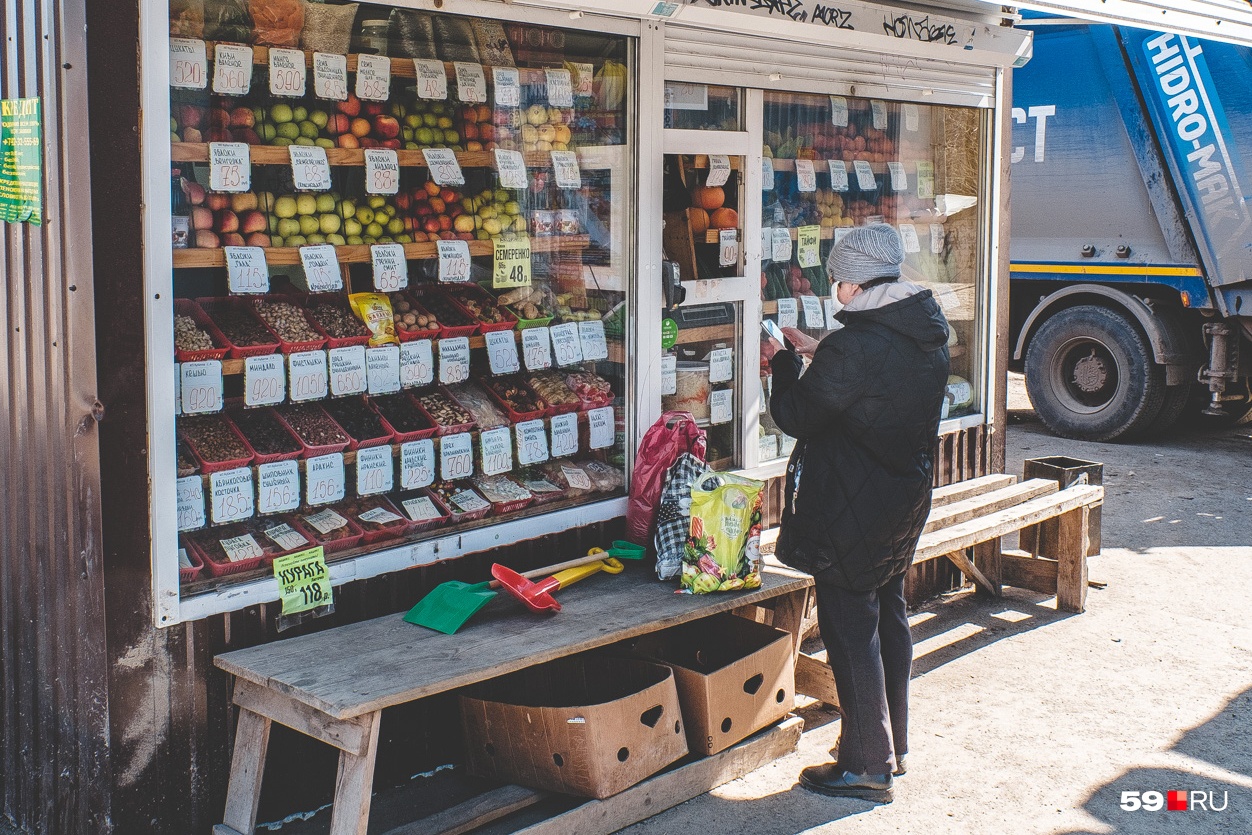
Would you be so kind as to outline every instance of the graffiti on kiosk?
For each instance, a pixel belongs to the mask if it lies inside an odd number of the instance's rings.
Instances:
[[[688,0],[689,5],[703,4],[713,8],[738,8],[749,11],[764,11],[769,15],[779,14],[799,23],[809,21],[844,30],[854,31],[855,27],[851,22],[852,12],[819,3],[815,5],[811,16],[805,9],[803,0]]]
[[[780,16],[796,22],[807,22],[848,31],[876,31],[881,7],[854,8],[848,9],[817,2],[807,8],[804,0],[686,0],[687,5],[699,5],[742,12],[757,12],[772,16]],[[892,11],[884,13],[881,22],[883,33],[892,38],[948,46],[960,46],[959,33],[968,33],[968,44],[973,42],[977,30],[963,28],[963,24],[932,15],[896,14]]]
[[[812,18],[814,22],[819,22],[839,29],[854,30],[855,28],[850,22],[851,12],[818,3],[814,9]]]
[[[951,45],[955,45],[957,38],[955,27],[950,23],[937,22],[932,24],[928,15],[916,19],[906,13],[893,17],[885,16],[883,22],[884,32],[897,38],[916,40],[920,42],[930,43],[934,42]]]

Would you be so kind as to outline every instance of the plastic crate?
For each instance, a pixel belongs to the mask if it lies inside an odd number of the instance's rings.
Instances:
[[[490,481],[496,479],[516,484],[503,475],[498,476],[476,476],[472,481],[475,488],[485,499],[491,503],[493,514],[499,516],[520,510],[532,504],[534,500],[533,494],[523,498],[500,500],[491,500],[490,495]]]
[[[442,526],[450,520],[451,512],[439,497],[431,491],[425,488],[402,492],[394,496],[394,503],[410,521],[410,532],[424,532]],[[429,498],[440,515],[430,519],[417,521],[410,518],[404,507],[404,502],[413,499],[422,497]]]
[[[566,491],[553,482],[541,473],[533,473],[535,479],[540,479],[558,489],[550,491],[536,491],[526,483],[527,479],[521,473],[513,472],[506,475],[509,480],[530,491],[533,497],[533,504],[537,506],[552,503],[566,498]]]
[[[440,338],[467,337],[472,336],[479,332],[479,325],[454,299],[434,288],[421,291],[414,291],[410,293],[411,298],[422,305],[429,312],[433,312],[441,323]]]
[[[408,391],[386,395],[376,396],[371,399],[375,409],[379,414],[384,423],[391,428],[395,443],[406,443],[412,441],[434,437],[438,429],[430,420],[426,413],[416,402],[412,395]],[[425,428],[403,432],[396,428],[394,423],[388,419],[387,414],[393,408],[392,404],[397,404],[394,408],[407,408],[417,417],[426,424]]]
[[[410,342],[425,339],[436,340],[444,336],[442,324],[433,330],[409,330],[397,323],[395,328],[397,336],[401,342]],[[415,294],[404,291],[390,293],[389,296],[401,296],[414,308],[411,312],[423,315],[433,315],[420,301]],[[393,301],[393,313],[397,313],[394,308]]]
[[[188,536],[200,549],[208,574],[217,577],[253,571],[269,564],[275,559],[313,546],[313,542],[293,525],[293,529],[305,536],[306,542],[294,548],[281,549],[264,535],[264,530],[282,522],[269,518],[233,523],[196,532]],[[263,556],[231,562],[217,559],[217,553],[221,548],[217,544],[220,540],[245,535],[250,535],[263,551]]]
[[[322,534],[303,520],[301,514],[294,513],[285,519],[294,528],[298,530],[317,544],[323,547],[325,554],[339,553],[355,547],[361,542],[364,532],[352,519],[345,517],[347,534],[341,537],[333,538],[328,534]],[[305,515],[310,515],[323,509],[319,507]]]
[[[214,324],[229,346],[228,356],[236,359],[273,354],[280,350],[281,342],[273,332],[256,313],[251,299],[238,297],[209,297],[196,299],[196,303],[212,321],[216,312],[228,309],[234,309],[242,311],[256,322],[264,333],[268,334],[272,341],[262,344],[247,346],[235,345],[214,321]]]
[[[228,412],[236,429],[238,429],[254,452],[253,463],[257,465],[281,461],[298,459],[303,453],[304,445],[285,422],[278,418],[272,409],[267,408],[249,410],[245,413]],[[290,452],[263,454],[257,451],[243,428],[239,424],[239,419],[250,419],[254,416],[272,421],[279,430],[291,438],[296,448]]]
[[[479,520],[487,517],[492,511],[492,506],[471,484],[460,482],[437,482],[431,486],[430,491],[450,513],[450,520],[452,524]],[[452,495],[464,490],[474,494],[486,505],[482,508],[477,510],[462,512],[457,510],[455,505],[450,500]]]
[[[184,568],[180,566],[179,573],[179,583],[190,583],[198,580],[204,571],[205,561],[198,547],[184,536],[179,535],[179,546],[186,551],[189,560],[192,564],[192,568]]]
[[[498,378],[478,378],[477,382],[504,411],[513,424],[544,418],[548,413],[549,405],[533,391],[521,374]],[[496,390],[493,384],[505,380],[523,389],[532,397],[539,408],[531,411],[523,412],[515,411],[509,404]]]
[[[302,310],[305,320],[313,331],[319,335],[319,339],[294,342],[288,342],[284,340],[270,327],[280,345],[280,352],[284,354],[298,353],[322,349],[326,346],[328,336],[316,321],[309,313],[302,298],[293,294],[270,294],[251,300],[254,305],[263,302],[281,302],[290,304]]]
[[[411,523],[407,516],[384,496],[372,496],[339,503],[336,507],[336,511],[352,519],[363,531],[362,544],[370,544],[402,536],[410,530]],[[360,519],[360,515],[378,507],[401,518],[384,523],[369,523]]]
[[[444,426],[439,424],[421,402],[418,395],[414,395],[415,404],[421,411],[426,418],[435,428],[435,434],[439,436],[449,435],[471,431],[476,428],[476,424],[472,419],[466,423]],[[436,385],[433,391],[442,395],[468,414],[468,412],[443,385]]]
[[[390,443],[395,440],[396,432],[371,404],[369,399],[363,396],[359,396],[329,401],[322,407],[350,438],[346,449],[351,450],[365,449]],[[358,402],[377,417],[383,434],[368,438],[360,438],[354,437],[337,417],[336,412],[346,407],[345,403]]]
[[[299,441],[303,449],[301,457],[309,458],[345,450],[349,446],[350,440],[322,445],[310,446],[290,424],[282,410],[276,409],[275,413],[277,417]],[[338,428],[338,425],[322,407],[315,404],[299,404],[299,408],[319,411]],[[345,438],[351,437],[339,427]],[[286,408],[297,408],[294,405]]]
[[[228,419],[224,413],[219,413],[215,415],[207,415],[203,417],[220,419],[224,423],[228,430],[236,436],[247,452],[245,457],[221,461],[206,461],[192,438],[184,431],[180,430],[179,434],[192,456],[196,461],[202,474],[208,474],[247,466],[255,460],[255,452],[237,427]]]
[[[553,417],[557,415],[583,411],[584,403],[564,382],[564,376],[561,372],[554,370],[547,371],[525,372],[524,377],[528,387],[538,395],[538,390],[531,382],[531,378],[541,375],[549,374],[558,379],[574,399],[568,402],[560,404],[548,403],[545,417]],[[542,400],[544,397],[539,395]]]
[[[195,302],[189,299],[174,299],[174,311],[176,315],[189,316],[206,332],[217,348],[187,351],[175,348],[175,358],[177,362],[191,362],[223,359],[230,352],[230,343],[208,316]]]
[[[480,332],[484,333],[516,329],[518,323],[516,315],[503,306],[498,305],[495,297],[475,284],[466,283],[447,286],[444,290],[449,299],[468,317],[477,323]],[[467,298],[487,303],[500,309],[503,315],[504,321],[500,322],[487,322],[478,318],[464,303]]]
[[[316,300],[307,299],[305,309],[307,314],[311,320],[315,322],[319,331],[327,335],[327,347],[330,349],[368,344],[371,337],[368,327],[353,313],[347,301],[338,296],[320,298]],[[334,307],[346,312],[360,325],[364,333],[360,335],[340,338],[332,336],[329,330],[323,325],[318,317],[318,308]]]

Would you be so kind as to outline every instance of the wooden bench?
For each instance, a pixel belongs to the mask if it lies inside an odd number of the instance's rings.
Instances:
[[[782,569],[766,570],[761,589],[733,594],[675,595],[672,583],[659,584],[641,567],[629,567],[622,577],[597,577],[559,592],[563,610],[553,617],[534,616],[502,595],[452,637],[404,623],[398,614],[220,655],[214,663],[235,676],[234,698],[239,714],[223,824],[214,827],[214,835],[249,835],[254,831],[271,723],[277,722],[340,749],[330,835],[366,835],[382,710],[535,665],[726,611],[756,616],[792,633],[797,653],[804,614],[810,610],[812,578]],[[608,799],[591,801],[526,829],[525,833],[610,833],[735,779],[795,749],[804,723],[794,717],[715,756],[689,761]],[[535,801],[542,793],[508,786],[487,803],[469,803],[400,832],[448,833],[466,831],[465,814],[482,823]]]

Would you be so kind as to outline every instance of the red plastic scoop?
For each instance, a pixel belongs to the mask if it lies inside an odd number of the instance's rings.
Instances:
[[[601,571],[615,574],[620,572],[625,568],[621,562],[613,558],[608,558],[601,561],[565,570],[536,582],[532,582],[513,570],[499,564],[493,564],[491,570],[493,577],[501,583],[501,587],[536,612],[551,611],[560,611],[561,605],[552,597],[551,592],[564,588],[572,583]]]

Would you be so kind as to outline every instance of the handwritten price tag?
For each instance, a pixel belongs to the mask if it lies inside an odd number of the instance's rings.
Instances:
[[[562,367],[576,364],[583,361],[581,343],[579,338],[578,323],[563,323],[549,328],[553,348],[557,365]]]
[[[773,228],[762,226],[760,231],[761,235],[760,243],[761,249],[761,262],[768,262],[772,260],[772,244]]]
[[[314,93],[319,98],[336,101],[345,101],[348,96],[346,56],[326,53],[314,52]]]
[[[916,164],[917,186],[916,192],[918,199],[933,199],[934,195],[934,167],[932,162],[928,161],[918,161]]]
[[[439,382],[446,384],[453,384],[462,382],[468,378],[470,357],[469,341],[467,337],[442,338],[439,342]]]
[[[411,520],[417,522],[439,519],[445,515],[434,505],[431,498],[427,496],[419,496],[402,501],[403,508]]]
[[[258,492],[257,512],[261,515],[266,515],[294,510],[300,505],[300,490],[299,467],[297,461],[283,461],[263,464],[257,466]]]
[[[571,413],[554,416],[550,421],[551,443],[551,457],[566,457],[576,454],[579,448],[578,427],[578,414]]]
[[[408,268],[403,244],[375,244],[370,247],[374,289],[380,292],[395,292],[408,286]]]
[[[547,88],[548,104],[552,107],[573,107],[573,94],[571,76],[570,71],[563,69],[545,69]]]
[[[459,100],[466,103],[485,103],[487,99],[487,88],[485,76],[481,65],[467,62],[454,62],[454,66]]]
[[[910,132],[917,132],[919,129],[920,114],[918,105],[906,103],[902,105],[902,110],[904,118],[905,129]]]
[[[288,145],[294,188],[299,191],[328,191],[331,187],[331,175],[325,148],[318,146]]]
[[[600,360],[609,358],[606,337],[603,322],[599,320],[592,320],[578,323],[579,338],[583,360],[590,361]]]
[[[903,223],[899,225],[899,232],[902,240],[903,248],[906,253],[916,253],[920,252],[920,241],[914,224],[907,224]]]
[[[358,345],[329,349],[330,385],[331,395],[336,397],[364,393],[367,389],[367,378],[365,346]]]
[[[254,407],[281,404],[286,396],[286,376],[282,355],[268,355],[244,358],[244,397],[246,406]]]
[[[313,293],[338,291],[343,289],[343,278],[334,246],[327,244],[298,247],[308,291]]]
[[[797,263],[802,268],[809,268],[818,266],[820,262],[819,250],[821,227],[816,225],[798,227],[797,234]]]
[[[366,357],[368,392],[371,396],[397,392],[401,389],[400,364],[400,348],[394,344],[366,349]]]
[[[281,615],[285,616],[320,608],[333,606],[333,592],[325,563],[323,545],[293,554],[276,558],[272,566],[279,586],[281,604]]]
[[[676,366],[677,358],[673,355],[666,355],[661,357],[661,395],[671,395],[676,393]]]
[[[888,125],[886,102],[879,100],[871,100],[872,126],[878,130],[886,130]]]
[[[340,501],[344,498],[346,490],[345,483],[344,457],[342,453],[332,453],[306,460],[306,504],[314,506]]]
[[[205,505],[202,480],[199,474],[178,479],[176,483],[177,518],[177,528],[180,532],[200,528],[206,524]]]
[[[762,180],[762,191],[772,191],[775,187],[775,172],[772,158],[766,157],[762,157],[762,164],[761,172]]]
[[[709,171],[706,183],[707,187],[720,187],[725,185],[729,178],[731,169],[728,155],[715,154],[709,156]]]
[[[549,456],[548,439],[543,420],[532,420],[515,425],[519,465],[526,466],[548,460]]]
[[[812,160],[802,159],[795,160],[795,166],[797,181],[797,188],[799,192],[807,193],[816,191],[816,178],[815,167]]]
[[[831,114],[831,124],[837,127],[847,127],[849,112],[847,98],[840,96],[830,96]]]
[[[392,195],[397,194],[399,187],[399,174],[398,155],[393,149],[364,149],[365,163],[365,182],[367,194]]]
[[[812,295],[802,295],[801,300],[804,312],[805,327],[812,329],[821,329],[824,325],[824,316],[820,299]]]
[[[289,525],[284,522],[264,530],[265,537],[285,551],[301,547],[308,543],[308,539]]]
[[[836,245],[849,235],[853,229],[850,227],[841,227],[835,229],[834,233],[833,241]]]
[[[392,448],[388,445],[357,450],[356,462],[356,491],[358,496],[364,496],[390,492],[394,485],[394,473]]]
[[[391,70],[391,60],[385,56],[366,54],[359,54],[356,78],[356,96],[362,100],[385,101],[389,98],[390,92]]]
[[[552,358],[550,334],[549,327],[534,327],[522,330],[522,346],[525,365],[528,371],[536,371],[550,368],[552,364]]]
[[[784,328],[789,327],[794,328],[798,326],[798,305],[796,299],[792,298],[783,298],[777,300],[777,323],[780,328]]]
[[[615,432],[614,425],[614,411],[612,407],[603,407],[587,411],[589,426],[589,445],[592,450],[613,446]]]
[[[402,388],[410,388],[424,386],[433,382],[433,371],[434,367],[431,340],[423,339],[410,342],[402,343],[400,347],[400,379]]]
[[[251,84],[253,68],[253,49],[249,46],[226,44],[219,44],[215,46],[214,63],[213,92],[220,95],[242,96],[248,94]]]
[[[305,53],[299,49],[269,48],[269,89],[272,96],[304,98],[306,92],[306,62]]]
[[[443,62],[433,59],[414,59],[417,82],[416,87],[418,97],[427,100],[444,100],[448,99],[447,77]]]
[[[929,224],[930,250],[932,254],[939,255],[943,252],[945,240],[945,229],[943,224],[937,223]]]
[[[908,180],[906,171],[903,163],[896,161],[889,161],[887,164],[890,176],[891,187],[893,191],[904,191],[908,189]]]
[[[468,243],[462,240],[438,240],[437,244],[438,258],[438,279],[442,282],[465,282],[469,280],[471,264]]]
[[[244,534],[240,536],[220,539],[219,543],[229,562],[233,563],[251,559],[257,559],[264,556],[264,551],[251,534]]]
[[[246,143],[224,142],[211,142],[209,145],[210,191],[237,193],[246,192],[251,188],[251,171],[249,147]]]
[[[264,255],[264,250],[260,247],[246,247],[226,246],[224,250],[227,267],[229,292],[233,294],[269,293],[269,274]]]
[[[845,192],[849,190],[849,182],[846,164],[843,160],[829,160],[828,163],[831,181],[831,187],[833,191]]]
[[[791,260],[792,252],[792,241],[790,229],[785,227],[775,227],[773,230],[771,253],[772,261],[787,262]]]
[[[719,266],[730,267],[737,265],[739,256],[738,233],[736,229],[721,229],[718,234],[719,248]]]
[[[322,399],[327,396],[329,378],[326,352],[319,350],[289,354],[288,359],[288,374],[290,382],[290,399],[294,402]]]
[[[710,393],[710,424],[717,425],[728,423],[733,420],[733,390],[720,390]]]
[[[496,375],[514,373],[520,371],[520,363],[513,330],[490,332],[484,335],[490,368],[492,373]]]
[[[218,359],[198,362],[186,362],[181,364],[181,406],[183,414],[187,415],[222,411],[223,403],[223,390],[222,363]]]
[[[204,89],[207,85],[207,58],[205,41],[196,39],[170,38],[169,68],[170,86],[185,89]]]
[[[210,474],[210,504],[212,520],[216,525],[252,517],[255,510],[253,474],[249,466]]]
[[[440,475],[443,480],[453,480],[467,478],[473,475],[472,441],[469,433],[459,433],[440,437]]]
[[[520,77],[517,69],[509,67],[493,67],[494,95],[494,102],[497,107],[520,107]]]
[[[529,237],[520,237],[514,240],[497,239],[494,243],[493,264],[493,288],[500,289],[530,286],[532,279],[532,249]]]
[[[823,300],[823,304],[825,315],[825,328],[828,330],[835,330],[843,326],[836,318],[837,314],[842,308],[837,299],[831,297]]]
[[[181,368],[181,364],[176,362],[174,365],[174,415],[182,415],[182,405],[181,382],[182,377]]]
[[[734,377],[733,356],[733,350],[729,348],[722,348],[711,351],[709,357],[710,366],[709,383],[729,382]]]
[[[525,189],[528,184],[527,172],[522,154],[514,150],[496,149],[494,152],[500,187],[508,189]]]
[[[553,164],[554,179],[558,188],[565,189],[581,189],[581,174],[577,159],[576,153],[572,151],[558,151],[551,151],[551,156]]]
[[[423,148],[422,153],[429,169],[432,178],[438,185],[455,186],[464,185],[465,181],[464,176],[454,151],[446,148]]]
[[[401,445],[401,488],[406,490],[426,487],[433,483],[435,476],[435,458],[434,445],[432,439],[422,439],[417,441],[408,442]]]
[[[480,432],[481,468],[483,473],[487,475],[498,475],[512,470],[512,458],[511,435],[509,427],[506,426]]]
[[[873,171],[869,162],[864,160],[854,160],[853,165],[859,189],[863,191],[873,191],[877,189],[878,185]]]

